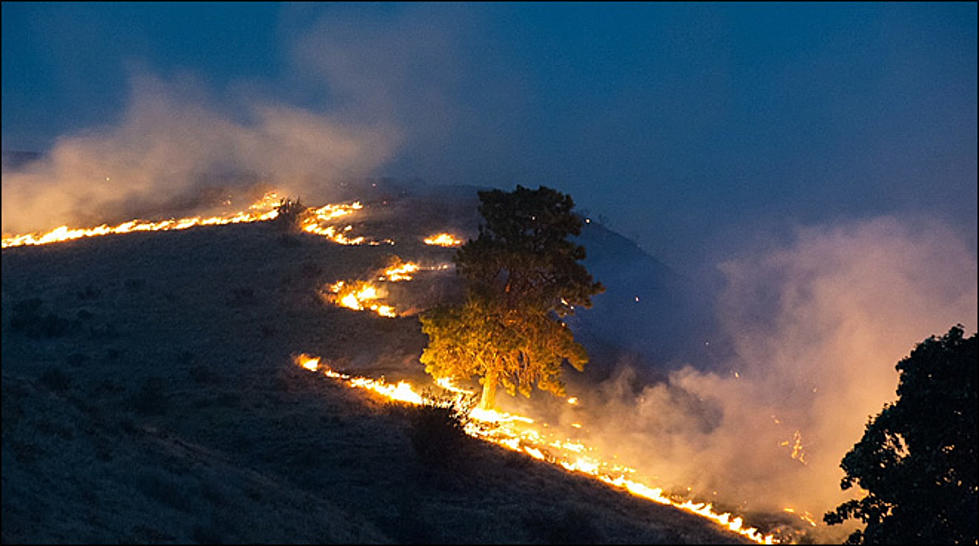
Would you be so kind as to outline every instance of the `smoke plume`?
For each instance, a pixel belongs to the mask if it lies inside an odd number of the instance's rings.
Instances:
[[[589,396],[581,408],[566,408],[565,424],[584,421],[591,434],[589,442],[633,465],[654,482],[670,487],[690,487],[702,498],[714,499],[743,510],[781,510],[787,507],[812,513],[815,519],[848,497],[840,489],[842,455],[860,438],[868,418],[894,399],[898,376],[894,365],[925,337],[942,334],[958,322],[971,331],[977,327],[977,255],[947,225],[933,221],[880,217],[858,222],[800,229],[790,244],[745,254],[720,266],[728,281],[718,307],[721,322],[737,354],[724,364],[707,371],[689,365],[670,373],[668,381],[642,385],[634,368],[626,367]]]
[[[398,140],[397,130],[380,122],[365,126],[341,121],[329,115],[282,104],[252,100],[238,106],[243,115],[233,115],[235,109],[207,99],[200,86],[184,78],[170,83],[152,75],[133,76],[131,96],[119,123],[60,138],[45,157],[20,169],[3,172],[2,199],[3,233],[17,233],[45,229],[65,224],[75,227],[162,214],[168,215],[211,205],[235,196],[244,205],[242,193],[257,186],[275,187],[285,194],[324,197],[338,180],[365,176],[392,155]]]

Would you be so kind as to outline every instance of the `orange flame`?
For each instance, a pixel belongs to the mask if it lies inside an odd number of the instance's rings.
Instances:
[[[276,209],[278,196],[275,192],[269,192],[249,207],[249,211],[242,211],[231,215],[208,217],[197,216],[179,219],[169,219],[156,222],[133,219],[115,226],[102,225],[90,228],[73,228],[63,225],[46,232],[39,232],[3,237],[0,246],[4,248],[40,245],[70,241],[81,238],[148,231],[159,231],[182,230],[197,226],[223,225],[263,221],[274,219],[278,214]]]
[[[376,286],[368,281],[355,281],[348,284],[344,281],[338,281],[328,288],[333,295],[329,297],[329,301],[339,306],[359,311],[370,310],[381,316],[392,318],[397,317],[395,310],[392,306],[377,302],[382,297]]]
[[[446,247],[454,247],[463,244],[463,241],[448,233],[442,233],[434,234],[424,239],[424,244]]]
[[[703,517],[727,530],[759,544],[772,544],[779,541],[774,535],[761,533],[757,528],[746,526],[742,517],[715,511],[712,504],[675,499],[665,494],[662,488],[653,487],[625,476],[636,470],[603,461],[587,454],[593,450],[581,443],[551,438],[533,427],[534,420],[527,417],[478,408],[470,411],[465,417],[464,431],[471,436],[527,455],[536,459],[562,467],[571,472],[578,472],[640,497]],[[339,373],[322,364],[317,357],[301,354],[295,360],[298,365],[315,372],[321,371],[326,376],[340,380],[352,387],[366,389],[387,398],[417,405],[435,405],[436,401],[418,394],[407,381],[399,381],[395,386],[379,380]],[[455,387],[449,381],[439,381],[438,385]],[[469,392],[462,389],[447,387],[447,390]],[[315,361],[315,367],[309,364]]]

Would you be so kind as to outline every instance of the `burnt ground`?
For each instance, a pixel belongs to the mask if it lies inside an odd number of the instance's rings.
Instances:
[[[425,341],[415,316],[388,319],[326,305],[316,293],[325,283],[367,276],[396,255],[429,264],[449,261],[453,250],[424,246],[420,239],[448,223],[472,234],[473,224],[409,202],[371,204],[370,222],[356,225],[355,233],[398,241],[396,245],[344,247],[307,234],[285,234],[267,223],[95,238],[41,247],[8,249],[2,252],[2,542],[506,542],[713,543],[739,541],[697,517],[636,498],[599,483],[488,444],[467,445],[464,463],[447,467],[426,462],[412,447],[403,409],[297,368],[290,357],[300,351],[321,355],[336,369],[372,376],[423,378],[424,372],[417,360]],[[422,275],[398,297],[416,309],[452,295],[451,272]]]

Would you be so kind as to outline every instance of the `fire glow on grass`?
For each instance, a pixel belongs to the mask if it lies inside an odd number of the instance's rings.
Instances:
[[[170,219],[154,222],[134,219],[115,226],[104,224],[91,228],[70,228],[64,225],[48,231],[2,237],[1,248],[50,244],[74,240],[80,238],[150,231],[182,230],[197,226],[223,225],[273,220],[278,214],[276,208],[279,202],[277,192],[269,192],[246,210],[230,215],[207,217],[198,216],[179,219]]]
[[[446,247],[453,247],[461,245],[464,242],[449,233],[439,233],[430,236],[424,239],[424,244]]]
[[[742,518],[728,513],[717,513],[711,504],[675,499],[665,494],[662,488],[652,487],[630,477],[636,470],[599,459],[591,455],[591,448],[568,439],[559,439],[537,427],[531,418],[494,411],[472,410],[465,415],[465,432],[471,436],[561,467],[569,471],[583,474],[635,495],[657,503],[671,506],[707,519],[727,530],[760,544],[772,544],[777,542],[776,536],[761,533],[757,528],[746,526]],[[323,363],[320,358],[305,354],[295,356],[295,363],[303,368],[342,381],[349,386],[369,390],[386,398],[416,405],[435,405],[437,401],[419,395],[406,380],[393,385],[381,380],[353,376],[336,372]],[[457,402],[470,392],[456,387],[449,382],[441,381],[437,385],[457,394]]]

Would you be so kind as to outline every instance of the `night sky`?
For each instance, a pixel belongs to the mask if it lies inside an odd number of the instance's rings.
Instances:
[[[449,184],[552,186],[572,194],[578,204],[681,271],[713,262],[744,241],[781,237],[794,227],[885,215],[939,218],[976,248],[977,154],[977,4],[618,4],[367,5],[4,3],[2,7],[2,149],[48,151],[59,137],[117,124],[131,96],[133,79],[147,74],[168,82],[191,81],[232,117],[242,115],[239,105],[254,97],[320,112],[351,122],[392,126],[399,134],[396,150],[370,174]]]

